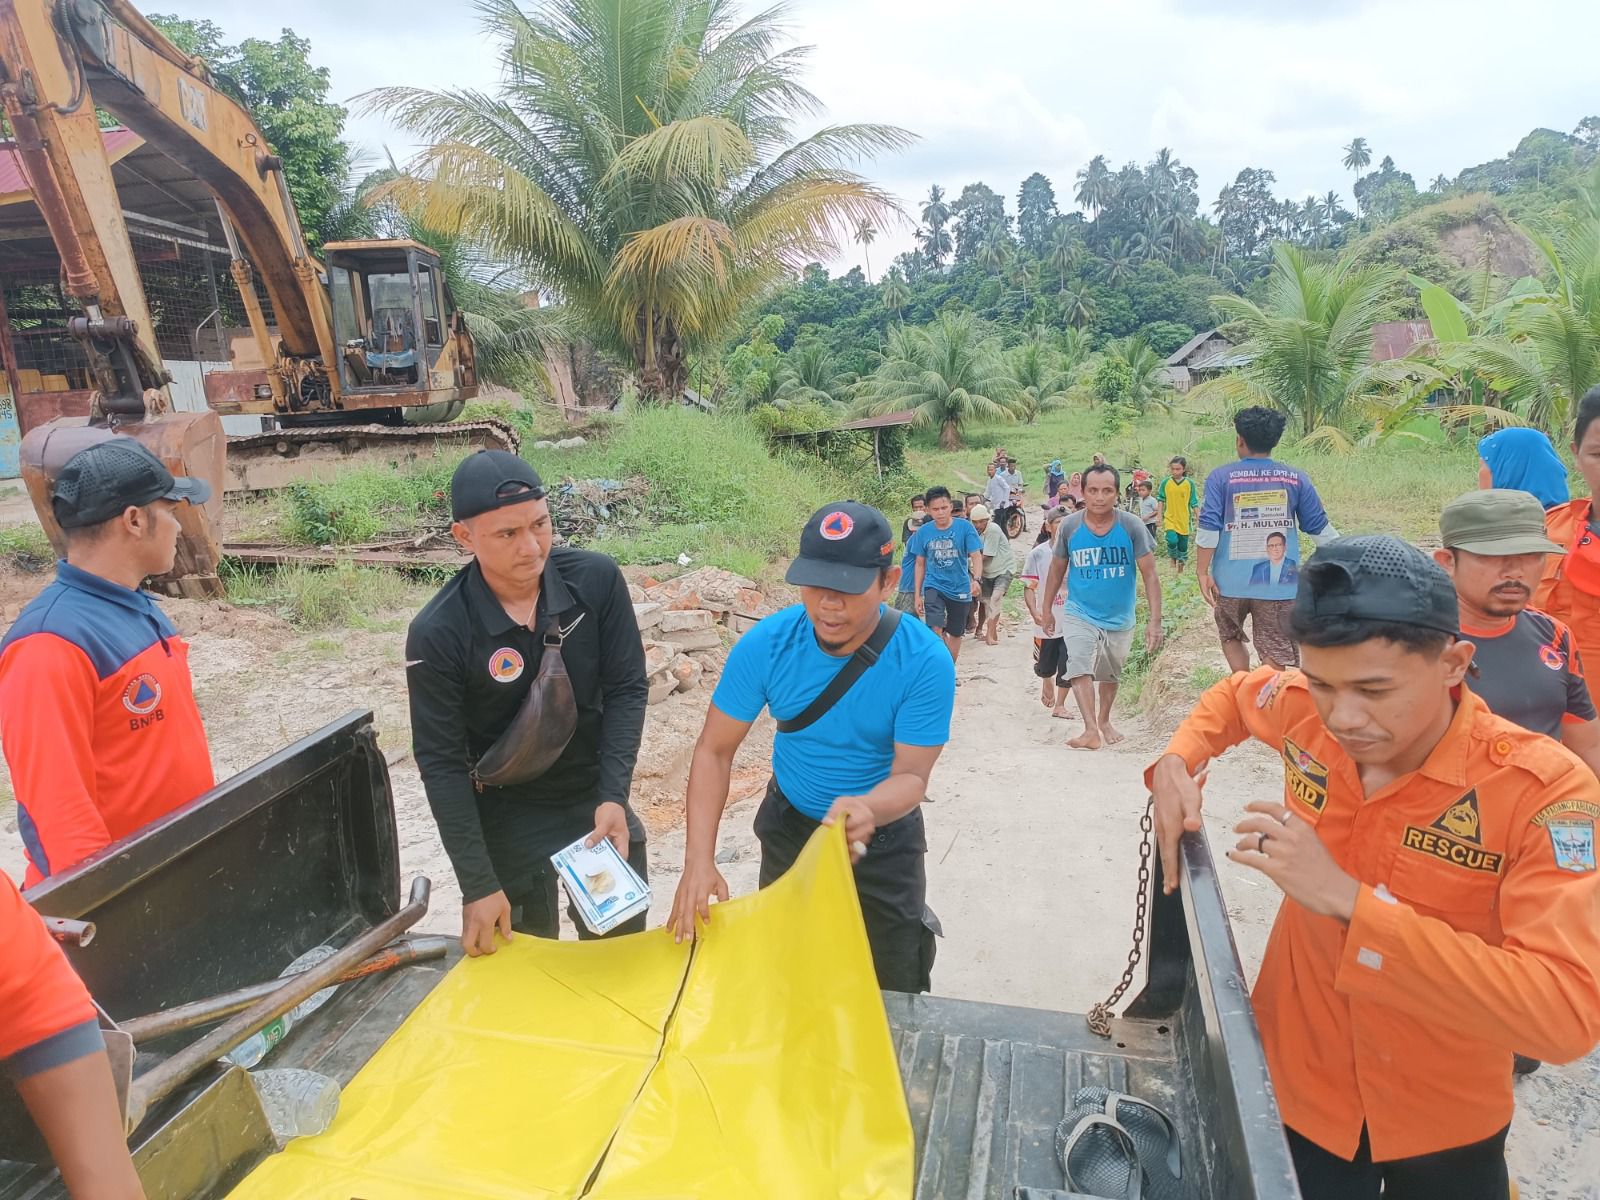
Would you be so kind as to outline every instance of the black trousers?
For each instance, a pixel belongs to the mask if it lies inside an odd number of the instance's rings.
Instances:
[[[521,806],[521,811],[495,812],[493,821],[485,820],[485,832],[491,859],[511,905],[513,928],[520,933],[553,939],[559,936],[558,877],[549,857],[594,830],[595,800],[568,806]],[[646,832],[630,805],[625,807],[630,838],[627,861],[641,879],[648,880]],[[566,909],[581,941],[641,932],[646,928],[647,914],[641,913],[601,936],[590,932],[574,906],[569,903]]]
[[[1411,1200],[1507,1200],[1509,1193],[1508,1171],[1503,1153],[1509,1127],[1482,1141],[1429,1154],[1374,1164],[1365,1128],[1355,1159],[1347,1162],[1291,1130],[1287,1130],[1288,1140],[1304,1200]]]
[[[921,807],[875,832],[867,853],[854,867],[855,882],[878,982],[881,989],[912,993],[929,992],[935,951],[934,936],[926,921],[926,840]],[[753,824],[762,848],[759,885],[764,888],[781,877],[793,864],[819,823],[789,804],[773,778]]]

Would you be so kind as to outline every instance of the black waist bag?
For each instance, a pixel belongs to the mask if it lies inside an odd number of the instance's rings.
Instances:
[[[568,627],[556,627],[544,635],[544,647],[538,672],[511,723],[474,765],[471,776],[476,788],[509,786],[530,782],[545,773],[559,758],[575,733],[577,718],[576,700],[560,647],[585,614],[581,614]]]

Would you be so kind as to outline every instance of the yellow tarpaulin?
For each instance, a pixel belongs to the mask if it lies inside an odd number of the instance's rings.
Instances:
[[[857,903],[841,826],[818,832],[788,875],[764,891],[720,905],[692,954],[664,929],[602,942],[564,943],[519,936],[493,956],[459,962],[344,1091],[338,1118],[324,1136],[299,1139],[256,1169],[230,1200],[541,1200],[585,1196],[601,1200],[910,1199],[914,1155],[909,1119]]]

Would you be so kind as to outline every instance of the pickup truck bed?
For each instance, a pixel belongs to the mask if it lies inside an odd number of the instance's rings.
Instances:
[[[1179,895],[1161,897],[1159,871],[1152,885],[1146,985],[1107,1041],[1090,1033],[1082,1015],[894,993],[884,994],[917,1143],[916,1200],[1051,1200],[1068,1195],[1054,1149],[1055,1130],[1078,1087],[1098,1084],[1140,1096],[1163,1107],[1180,1126],[1189,1200],[1298,1200],[1244,981],[1204,839],[1186,838],[1185,887]],[[73,954],[92,989],[114,1016],[129,1016],[259,980],[320,940],[342,941],[399,906],[399,878],[387,774],[366,714],[353,714],[222,785],[187,810],[50,884],[34,901],[47,913],[96,920],[102,931],[94,946]],[[151,1116],[132,1141],[151,1200],[220,1200],[273,1146],[242,1072],[216,1068]],[[348,984],[272,1053],[270,1066],[308,1067],[348,1082],[451,967],[455,957]],[[0,1087],[0,1200],[42,1200],[65,1196],[48,1169],[3,1160],[28,1148],[16,1098]],[[163,914],[194,927],[192,897],[199,886],[216,898],[203,920],[216,936],[209,954],[159,934]],[[310,878],[332,872],[342,887],[311,886]],[[277,906],[273,920],[261,918],[263,902]],[[240,893],[254,879],[260,896]]]

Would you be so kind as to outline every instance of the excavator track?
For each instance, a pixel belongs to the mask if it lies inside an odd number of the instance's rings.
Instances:
[[[431,460],[437,452],[501,449],[517,453],[521,438],[511,425],[494,417],[429,425],[336,425],[287,428],[228,438],[224,490],[229,493],[269,492],[299,483],[327,480],[339,472],[360,467],[401,469]]]

